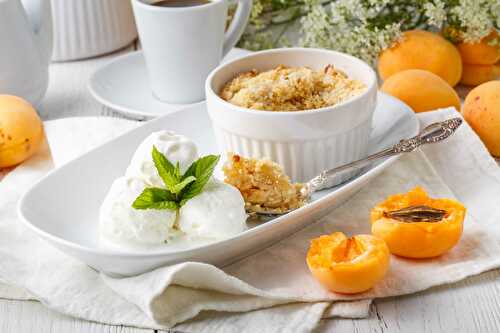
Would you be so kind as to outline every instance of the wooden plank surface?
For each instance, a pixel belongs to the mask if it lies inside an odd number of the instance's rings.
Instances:
[[[426,291],[411,295],[377,300],[371,309],[370,318],[357,320],[345,319],[324,320],[320,326],[317,332],[411,332],[428,333],[451,332],[500,332],[500,270],[495,270],[449,285],[432,288]]]
[[[369,318],[353,320],[349,319],[337,319],[323,320],[316,332],[420,332],[424,333],[439,332],[500,332],[500,269],[480,275],[452,285],[434,288],[418,294],[374,301]],[[50,70],[51,80],[46,97],[39,112],[44,120],[76,116],[121,116],[115,112],[101,105],[91,97],[86,87],[88,79],[95,70],[118,55],[135,50],[137,46],[133,45],[113,54],[83,61],[52,64]],[[20,333],[35,332],[39,333],[68,332],[76,332],[109,333],[113,332],[134,333],[154,332],[149,330],[93,323],[59,314],[46,308],[38,302],[4,300],[0,299],[0,333]]]
[[[141,329],[128,327],[106,325],[102,324],[85,321],[60,314],[45,307],[40,302],[26,301],[0,300],[0,332],[5,333],[76,333],[153,333],[154,330]]]

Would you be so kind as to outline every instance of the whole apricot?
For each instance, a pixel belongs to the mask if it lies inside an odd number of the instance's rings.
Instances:
[[[371,235],[359,235],[348,238],[341,232],[336,232],[329,235],[324,235],[312,240],[307,256],[307,263],[311,272],[316,279],[329,290],[334,292],[350,294],[363,292],[371,288],[384,277],[389,267],[390,254],[386,244],[382,239]]]
[[[424,112],[446,107],[454,106],[459,112],[460,108],[460,98],[456,92],[445,80],[429,71],[416,69],[402,71],[395,74],[388,78],[382,85],[381,90],[401,100],[411,107],[416,112]]]
[[[38,150],[43,140],[43,126],[41,121],[34,108],[26,101],[18,97],[9,95],[0,95],[0,168],[13,166],[18,164],[30,157]]]
[[[463,64],[463,70],[462,77],[460,83],[464,85],[475,86],[490,81],[494,80],[500,76],[500,64],[496,65],[479,65]]]
[[[500,81],[491,81],[481,84],[470,91],[465,100],[462,111],[463,117],[473,129],[481,139],[491,154],[496,157],[500,157]]]
[[[429,71],[441,77],[453,87],[459,82],[462,71],[462,61],[459,53],[455,46],[441,36],[431,32],[419,30],[404,31],[402,40],[395,44],[394,46],[383,51],[380,55],[378,63],[378,70],[380,75],[384,80],[397,73],[409,69],[420,69]]]
[[[410,258],[429,258],[438,256],[448,251],[456,245],[461,237],[466,208],[461,204],[453,199],[431,199],[422,188],[417,187],[405,194],[398,194],[390,196],[383,202],[374,207],[371,212],[372,234],[381,238],[385,241],[391,253],[400,256]]]
[[[500,44],[492,45],[490,43],[492,40],[498,38],[498,35],[496,31],[494,31],[480,41],[481,42],[473,43],[463,42],[458,44],[457,47],[461,55],[463,63],[467,64],[482,65],[492,65],[500,61]]]

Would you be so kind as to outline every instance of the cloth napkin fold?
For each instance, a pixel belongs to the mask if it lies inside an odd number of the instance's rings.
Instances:
[[[103,276],[40,240],[20,224],[15,212],[15,206],[20,196],[32,182],[45,174],[53,166],[47,149],[9,174],[0,184],[0,279],[21,288],[22,299],[31,296],[58,311],[81,318],[106,323],[155,328],[175,327],[182,331],[239,331],[244,332],[311,331],[322,316],[366,316],[371,299],[413,293],[434,286],[455,281],[500,266],[500,201],[500,170],[470,127],[464,124],[453,137],[444,142],[404,156],[365,188],[329,215],[290,237],[256,254],[221,269],[201,263],[185,263],[160,269],[135,277],[118,279]],[[435,259],[418,261],[392,257],[390,270],[386,278],[373,289],[365,293],[351,296],[333,294],[326,291],[310,275],[305,264],[305,255],[311,238],[338,230],[351,234],[369,232],[369,209],[390,194],[406,191],[416,185],[423,185],[432,196],[457,198],[468,208],[462,240],[451,252]],[[97,118],[55,120],[46,124],[46,131],[56,165],[62,164],[94,145],[136,125],[124,120]],[[453,108],[419,115],[422,125],[457,116]],[[0,297],[17,298],[15,293],[0,284]]]

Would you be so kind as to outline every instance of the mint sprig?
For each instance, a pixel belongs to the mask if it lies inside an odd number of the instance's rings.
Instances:
[[[136,209],[161,209],[177,210],[185,204],[188,200],[193,198],[202,192],[205,186],[209,181],[220,158],[218,155],[208,155],[200,158],[191,164],[184,174],[181,173],[180,166],[178,162],[175,165],[165,156],[153,146],[152,153],[152,158],[157,171],[166,188],[150,187],[145,188],[141,194],[133,202],[132,207]]]

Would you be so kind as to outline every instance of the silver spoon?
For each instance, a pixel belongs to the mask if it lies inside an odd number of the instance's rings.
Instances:
[[[417,135],[411,138],[402,140],[398,143],[391,147],[369,156],[363,159],[359,160],[328,170],[322,172],[317,176],[305,183],[300,192],[304,202],[308,202],[314,192],[328,187],[327,184],[336,177],[343,173],[352,171],[363,167],[378,159],[386,158],[404,153],[412,152],[422,145],[432,143],[436,143],[446,139],[454,133],[458,127],[462,124],[463,120],[457,117],[440,122],[434,123],[426,127]],[[268,209],[262,206],[262,210],[258,212],[248,212],[252,215],[259,215],[271,217],[286,214],[293,210],[283,211],[278,211],[272,208]]]

